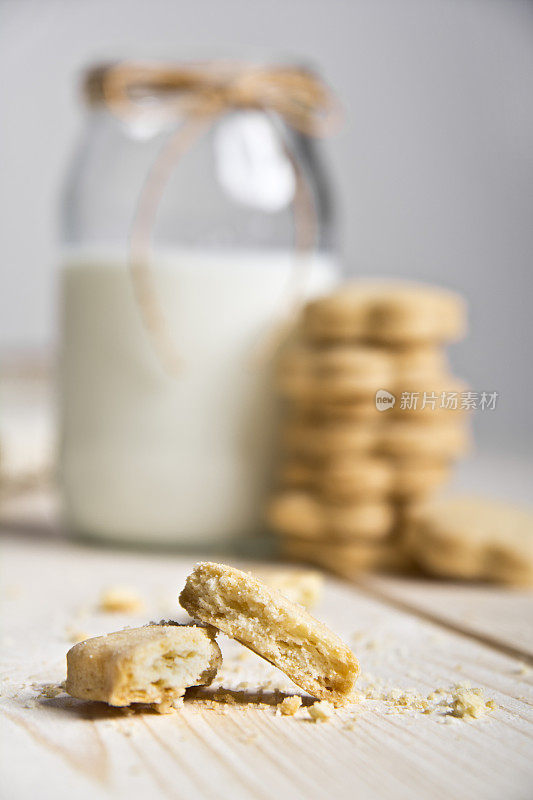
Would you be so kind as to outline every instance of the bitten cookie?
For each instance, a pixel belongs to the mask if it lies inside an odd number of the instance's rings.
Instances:
[[[408,543],[413,556],[422,567],[434,574],[453,578],[486,580],[520,585],[533,583],[533,512],[488,499],[467,497],[456,497],[432,502],[415,510],[408,521]]]
[[[187,687],[211,684],[222,661],[221,652],[216,642],[214,629],[195,625],[182,625],[167,623],[129,629],[89,639],[75,645],[67,652],[67,669],[66,692],[79,699],[101,701],[113,706],[128,706],[133,703],[152,703],[164,711],[175,700],[183,695]]]
[[[407,282],[374,283],[361,281],[342,288],[330,295],[308,303],[304,310],[302,327],[304,335],[308,340],[322,342],[359,340],[396,345],[445,342],[456,340],[465,333],[465,306],[460,296],[442,288]]]
[[[339,505],[316,499],[311,493],[292,491],[287,491],[281,493],[271,501],[268,514],[269,522],[276,531],[285,535],[313,539],[349,540],[354,539],[382,539],[390,534],[394,521],[394,508],[386,502],[348,502]]]
[[[349,701],[359,670],[358,662],[349,648],[322,623],[316,620],[301,607],[291,602],[280,593],[244,572],[225,565],[213,563],[199,563],[189,577],[179,599],[181,604],[190,615],[214,626],[241,643],[286,673],[291,680],[314,697],[342,705]]]

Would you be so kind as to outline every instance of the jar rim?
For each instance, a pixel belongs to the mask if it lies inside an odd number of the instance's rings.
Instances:
[[[118,70],[127,74],[131,90],[146,98],[189,90],[192,84],[200,79],[204,82],[212,82],[219,85],[247,72],[251,73],[266,69],[283,71],[289,70],[307,75],[315,75],[314,70],[309,66],[293,58],[284,57],[254,60],[222,57],[209,59],[166,60],[154,59],[122,59],[97,62],[87,67],[82,74],[81,86],[83,98],[90,106],[107,105],[106,82],[113,71]]]

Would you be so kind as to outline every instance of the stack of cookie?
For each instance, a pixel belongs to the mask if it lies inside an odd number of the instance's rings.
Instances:
[[[394,567],[404,562],[400,523],[411,507],[447,481],[454,459],[463,454],[469,443],[464,412],[466,387],[450,374],[443,345],[461,337],[465,328],[465,308],[460,297],[443,289],[412,284],[354,284],[308,304],[300,317],[297,335],[282,354],[278,376],[280,390],[288,403],[284,429],[284,459],[280,472],[280,490],[270,505],[270,523],[281,539],[284,554],[334,568],[339,564],[352,570]]]

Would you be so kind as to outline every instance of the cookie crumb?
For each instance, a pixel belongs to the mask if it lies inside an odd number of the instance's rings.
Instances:
[[[164,702],[156,703],[152,704],[154,709],[161,715],[171,714],[175,712],[176,709],[171,700],[165,700]]]
[[[287,716],[294,716],[303,703],[301,697],[297,695],[291,696],[285,697],[281,703],[279,703],[278,708],[282,715]]]
[[[143,609],[144,604],[138,593],[130,587],[114,586],[106,589],[102,592],[99,602],[99,610],[108,613],[137,613]]]
[[[317,701],[308,708],[308,712],[314,722],[328,722],[334,714],[334,706],[328,701]]]
[[[493,709],[495,705],[493,700],[485,701],[481,690],[473,690],[462,688],[456,688],[452,694],[452,701],[451,705],[452,715],[459,718],[479,718],[488,714]]]
[[[65,692],[64,683],[58,684],[51,683],[40,685],[36,684],[32,684],[32,688],[38,693],[40,697],[47,699],[52,699]]]

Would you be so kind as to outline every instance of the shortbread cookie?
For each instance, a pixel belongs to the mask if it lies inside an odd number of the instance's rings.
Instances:
[[[211,684],[222,661],[220,649],[214,638],[215,632],[213,628],[194,625],[180,625],[173,623],[163,623],[125,630],[89,639],[74,645],[67,654],[67,671],[66,690],[70,695],[85,700],[101,701],[113,706],[128,706],[133,703],[144,703],[155,704],[162,710],[184,694],[186,687]]]
[[[362,458],[346,456],[332,459],[316,469],[317,477],[313,485],[320,496],[329,500],[347,503],[371,499],[379,497],[383,498],[392,497],[399,500],[408,499],[425,495],[444,483],[448,479],[450,472],[449,464],[445,462],[410,459]]]
[[[394,378],[391,359],[385,351],[363,345],[348,347],[316,348],[298,345],[287,351],[280,364],[278,379],[282,393],[293,400],[301,399],[311,401],[342,401],[372,398],[378,389],[391,384]]]
[[[451,468],[449,462],[416,458],[401,458],[391,459],[382,457],[341,455],[315,464],[296,459],[286,462],[281,469],[281,484],[283,488],[315,493],[317,500],[335,503],[358,502],[390,497],[400,500],[419,498],[430,493],[447,482],[450,476]]]
[[[322,497],[332,501],[367,501],[385,497],[390,494],[393,481],[393,468],[385,458],[348,456],[332,457],[319,467],[315,485],[316,490]]]
[[[467,386],[455,378],[445,378],[438,376],[425,375],[389,383],[381,387],[394,396],[394,403],[384,410],[377,407],[376,396],[359,400],[333,400],[325,398],[321,400],[301,397],[294,399],[292,406],[294,410],[293,419],[313,425],[326,423],[347,422],[363,426],[374,423],[381,424],[386,423],[391,419],[441,423],[463,418],[467,413],[460,397]]]
[[[397,500],[402,501],[419,499],[426,496],[445,484],[450,479],[451,469],[449,462],[442,461],[405,458],[395,460],[393,466],[394,474],[392,494]]]
[[[482,498],[454,497],[429,503],[414,511],[408,524],[408,542],[414,556],[421,566],[434,574],[454,578],[487,580],[512,584],[533,584],[533,511],[521,509],[508,504]]]
[[[288,470],[284,473],[287,477],[299,475],[303,478],[305,473],[305,481],[288,483],[284,485],[302,488],[308,487],[313,489],[321,499],[329,501],[367,501],[385,497],[391,493],[393,486],[394,468],[387,459],[368,456],[341,456],[329,458],[321,463],[314,465],[301,461],[292,461],[287,464]]]
[[[292,681],[313,696],[340,705],[349,702],[360,667],[350,649],[323,624],[312,617],[301,607],[291,602],[281,594],[248,574],[228,566],[212,563],[199,563],[188,578],[180,597],[180,602],[190,615],[214,626],[252,650],[287,674]]]
[[[411,418],[415,420],[425,420],[439,422],[450,420],[465,413],[465,408],[461,399],[463,394],[467,389],[466,384],[453,376],[442,373],[426,373],[406,372],[397,377],[392,391],[396,398],[396,402],[391,411],[393,415],[403,420]]]
[[[288,454],[314,460],[318,460],[344,454],[354,453],[358,454],[375,452],[378,448],[382,439],[381,428],[378,423],[361,425],[355,425],[346,420],[332,420],[327,422],[317,423],[290,421],[286,424],[283,434],[284,444]]]
[[[287,491],[281,493],[271,501],[268,514],[269,521],[274,530],[285,535],[313,539],[349,540],[356,539],[382,539],[390,534],[394,521],[394,510],[390,504],[382,501],[353,502],[337,504],[318,499],[310,493],[293,491]]]
[[[395,539],[389,542],[366,542],[346,544],[336,544],[328,542],[311,542],[294,538],[287,538],[281,542],[282,554],[289,559],[319,566],[345,578],[352,579],[362,572],[404,572],[412,570],[412,560],[401,542]]]
[[[280,468],[279,482],[283,488],[300,489],[306,489],[314,487],[316,480],[316,470],[312,464],[300,458],[294,457],[286,460]]]
[[[398,419],[386,416],[389,412],[382,412],[382,417],[387,419],[381,423],[355,424],[345,419],[331,420],[322,422],[290,421],[286,424],[283,434],[284,446],[289,456],[320,462],[334,457],[349,456],[381,455],[441,460],[454,459],[468,452],[470,444],[470,435],[467,427],[454,417],[447,421],[441,419],[435,420]]]
[[[391,359],[393,368],[397,377],[407,373],[413,375],[449,374],[449,363],[443,348],[432,344],[419,344],[414,346],[387,347],[386,351]]]
[[[294,536],[300,536],[312,538],[316,538],[322,535],[321,516],[318,502],[306,491],[285,491],[276,496],[270,501],[267,512],[268,524],[278,533]]]
[[[408,420],[391,420],[390,424],[383,428],[379,442],[378,451],[384,454],[398,457],[421,458],[428,460],[439,461],[453,460],[469,451],[470,437],[468,429],[458,421],[442,422],[419,422]]]
[[[357,340],[397,345],[444,342],[456,340],[465,333],[465,306],[460,296],[445,289],[407,282],[373,283],[360,281],[341,288],[331,295],[313,301],[307,304],[304,310],[302,325],[304,335],[309,341],[326,342],[341,342]]]
[[[303,396],[293,399],[292,406],[294,410],[293,419],[299,422],[304,422],[308,424],[317,424],[341,421],[356,423],[366,425],[373,422],[381,423],[384,419],[376,407],[375,393],[373,396],[354,400],[331,400],[325,397],[319,400]]]

